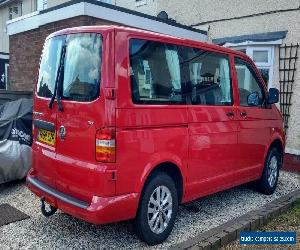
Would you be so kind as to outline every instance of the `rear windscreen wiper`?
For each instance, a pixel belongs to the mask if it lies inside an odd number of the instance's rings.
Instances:
[[[66,45],[65,43],[62,47],[62,53],[61,51],[60,61],[56,78],[55,82],[54,91],[48,106],[50,110],[51,108],[52,110],[53,103],[56,97],[57,100],[58,108],[61,111],[63,111],[63,107],[61,101],[60,91],[59,86],[58,86],[62,79],[62,72],[64,61],[66,49]]]

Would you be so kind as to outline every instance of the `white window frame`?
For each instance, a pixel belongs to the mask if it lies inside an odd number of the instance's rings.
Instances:
[[[7,62],[5,65],[5,86],[6,84],[5,89],[8,90],[8,84],[9,78],[8,71],[9,65]]]
[[[46,9],[47,9],[47,6],[48,0],[36,0],[36,10],[39,11]]]
[[[272,88],[273,84],[274,61],[274,54],[275,48],[273,44],[261,44],[241,45],[227,44],[230,45],[225,47],[229,47],[235,50],[245,50],[247,55],[253,60],[253,51],[268,51],[268,61],[267,63],[261,62],[255,62],[257,68],[262,69],[268,69],[269,71],[269,77],[268,88]]]
[[[273,85],[273,77],[274,59],[274,46],[262,47],[264,46],[249,46],[246,51],[247,55],[249,55],[252,60],[253,58],[253,51],[267,51],[268,53],[268,61],[267,63],[261,62],[255,62],[257,68],[262,69],[268,69],[269,71],[269,77],[268,88],[271,88]]]

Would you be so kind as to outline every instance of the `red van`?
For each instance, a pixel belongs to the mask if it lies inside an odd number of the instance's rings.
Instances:
[[[102,224],[132,219],[138,236],[150,245],[161,243],[167,238],[173,227],[179,205],[247,182],[254,182],[263,194],[272,194],[276,187],[280,168],[282,164],[285,143],[282,118],[274,103],[278,102],[279,90],[272,88],[268,90],[259,72],[250,58],[243,53],[210,44],[188,40],[136,29],[114,26],[98,26],[67,29],[51,34],[46,40],[40,64],[39,75],[34,100],[34,119],[33,166],[27,177],[28,188],[41,198],[43,215],[50,216],[58,209],[83,220],[97,224]]]

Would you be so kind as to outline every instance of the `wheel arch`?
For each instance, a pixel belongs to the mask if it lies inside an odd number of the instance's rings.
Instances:
[[[265,158],[266,158],[268,153],[271,148],[276,148],[281,156],[281,163],[280,167],[282,167],[283,163],[284,153],[284,144],[282,140],[278,137],[276,138],[274,138],[270,144],[266,153]]]
[[[144,181],[143,179],[142,183],[141,196],[142,194],[144,189],[151,177],[152,176],[157,173],[160,172],[168,174],[171,177],[175,184],[177,190],[178,198],[179,203],[181,203],[183,197],[184,191],[184,180],[183,175],[180,168],[175,163],[168,161],[163,162],[158,164],[154,167],[144,176]]]

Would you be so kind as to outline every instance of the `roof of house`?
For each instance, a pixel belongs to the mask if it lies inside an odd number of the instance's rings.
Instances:
[[[122,7],[107,3],[98,1],[90,0],[72,0],[62,4],[40,11],[40,13],[45,13],[58,9],[75,4],[76,3],[84,2],[89,3],[96,5],[101,6],[108,8],[137,16],[138,16],[153,20],[168,24],[169,25],[189,30],[207,35],[207,31],[202,30],[194,28],[193,27],[181,24],[169,19],[163,19],[153,16],[146,14]]]
[[[287,31],[280,31],[276,32],[271,32],[255,34],[238,36],[228,37],[213,39],[212,41],[214,44],[223,45],[226,43],[241,43],[246,41],[259,42],[266,42],[273,41],[285,38],[287,33]]]
[[[177,23],[171,20],[166,20],[153,16],[134,11],[121,7],[97,1],[89,0],[73,0],[41,11],[28,14],[7,22],[7,34],[12,35],[34,29],[38,28],[46,24],[79,16],[89,16],[108,21],[114,23],[137,28],[148,30],[169,35],[201,41],[207,41],[207,32],[203,30],[197,29],[192,27]]]

